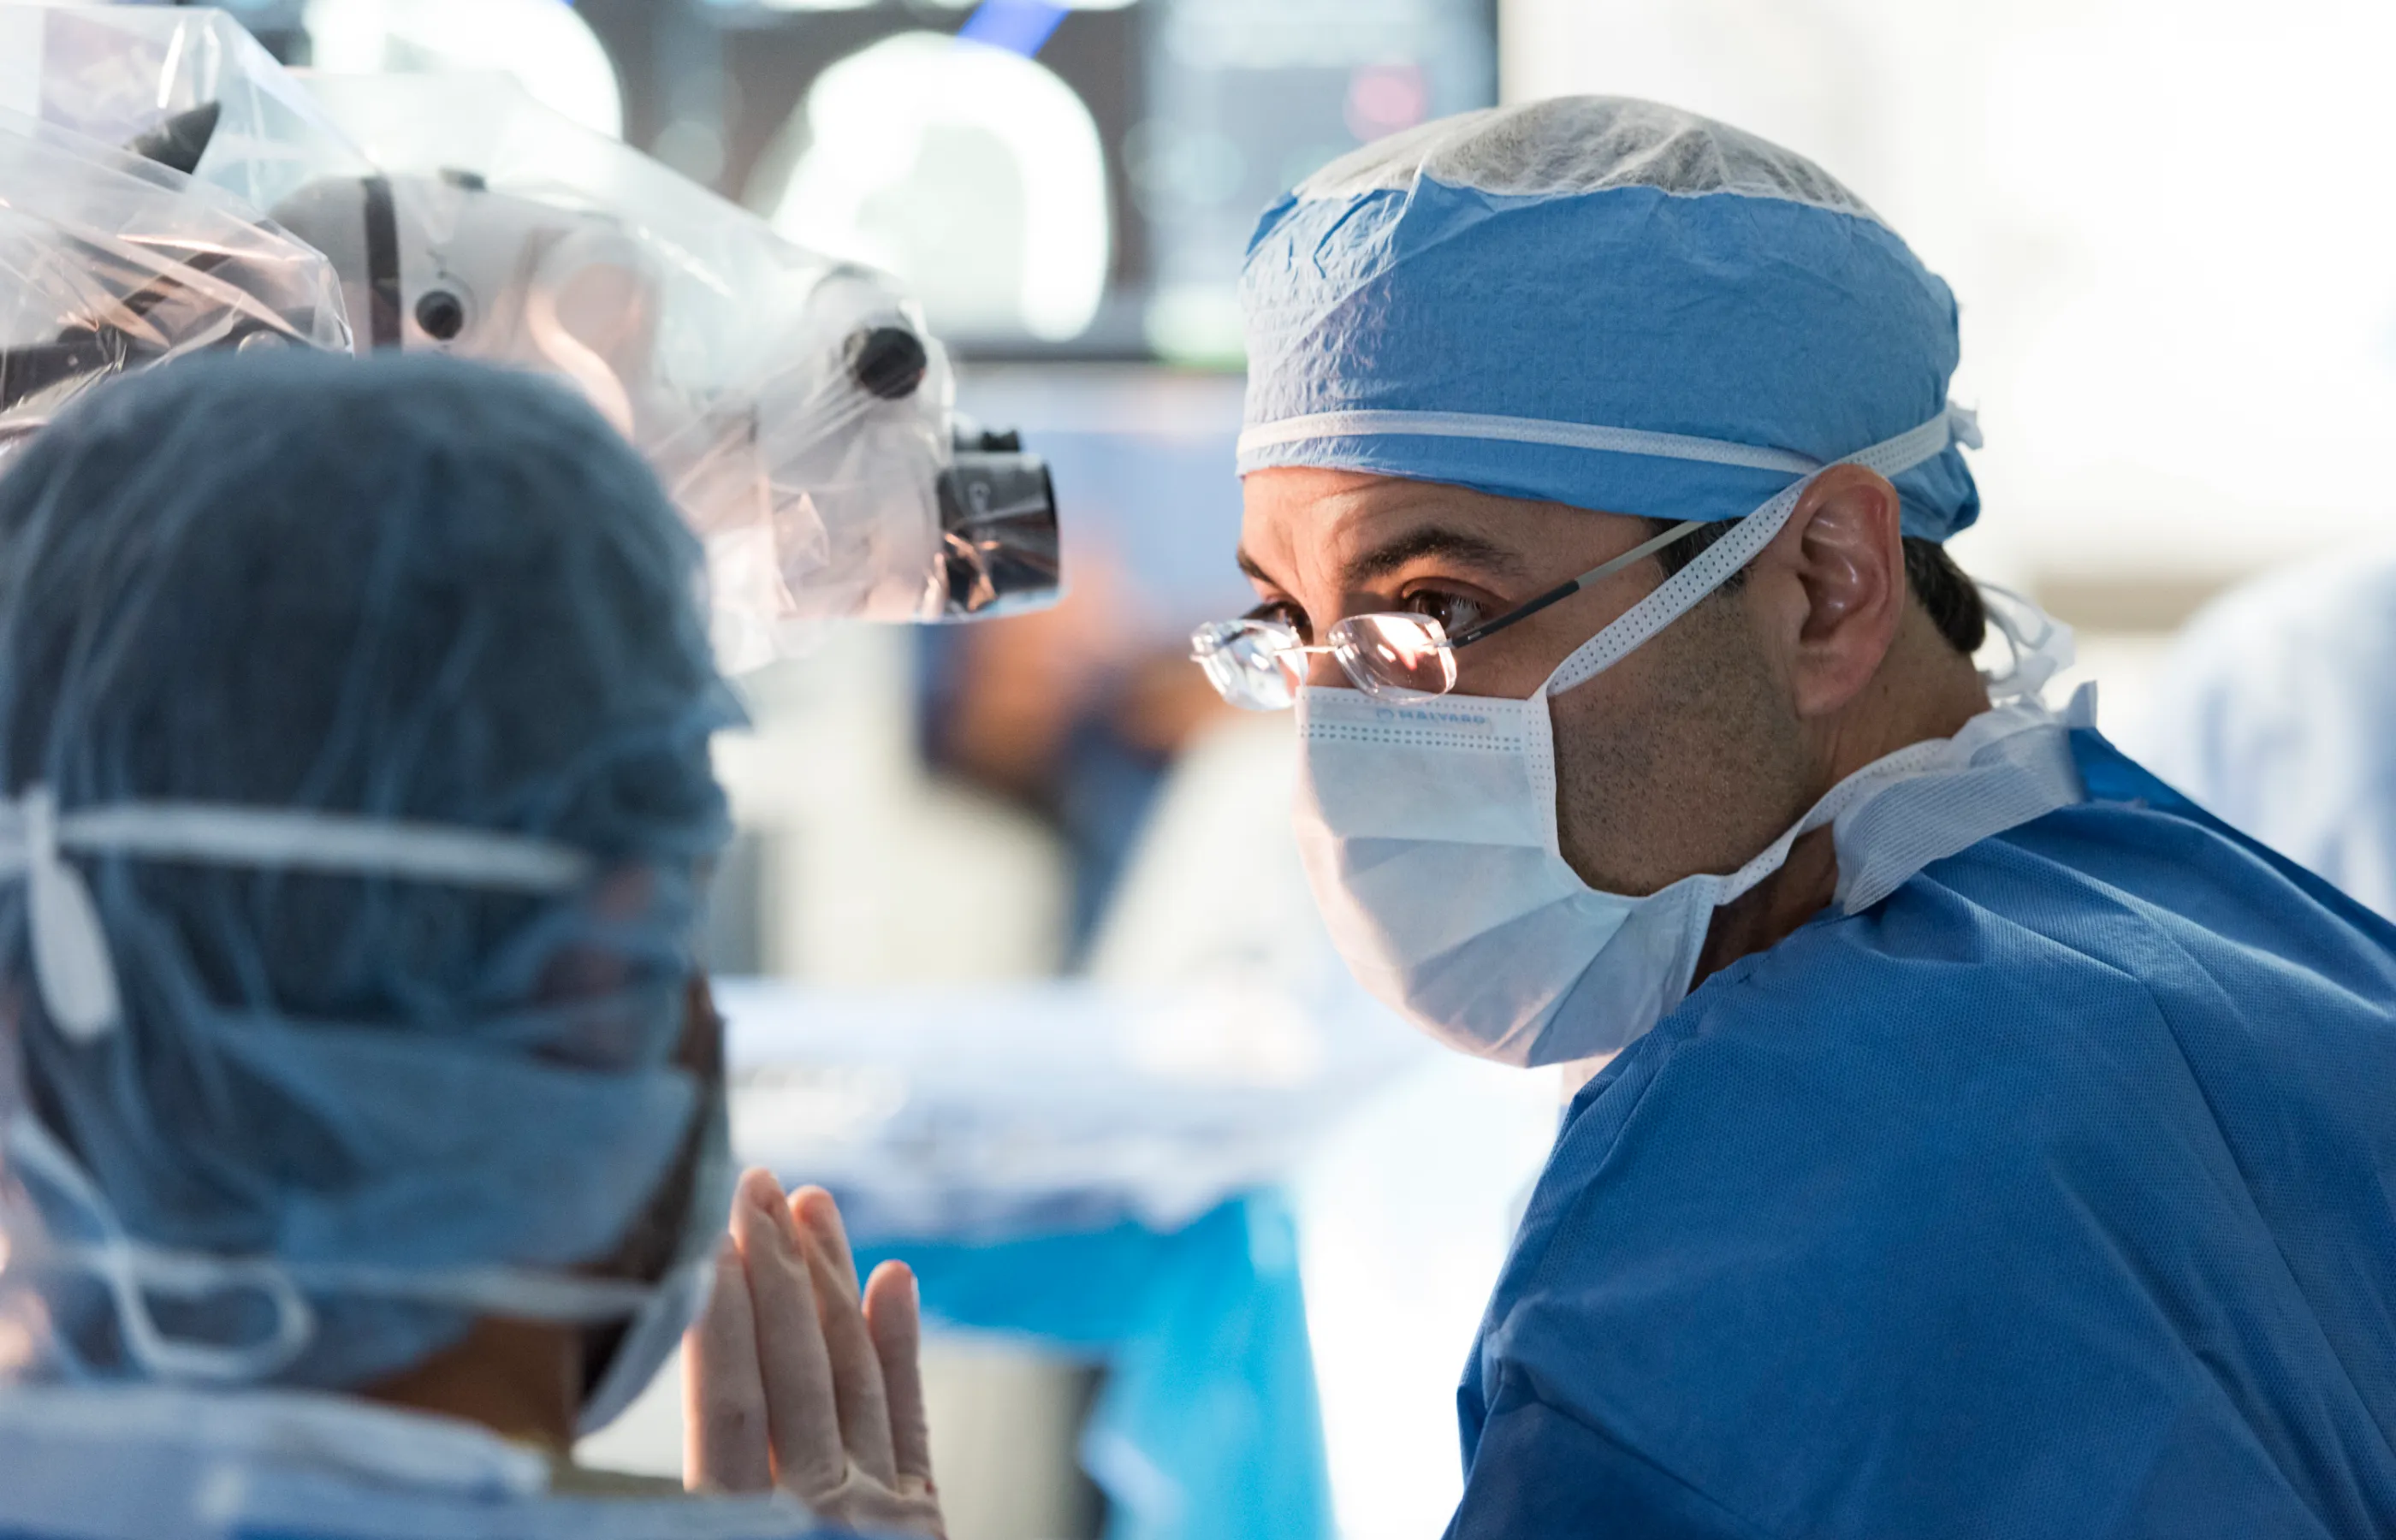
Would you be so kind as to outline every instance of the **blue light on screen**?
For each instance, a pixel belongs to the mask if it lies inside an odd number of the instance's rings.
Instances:
[[[1069,7],[1038,0],[983,0],[956,34],[961,38],[1000,47],[1028,58],[1036,55],[1066,16]]]

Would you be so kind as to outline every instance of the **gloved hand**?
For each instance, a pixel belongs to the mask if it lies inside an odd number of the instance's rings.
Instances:
[[[805,1188],[786,1198],[769,1173],[752,1169],[740,1183],[707,1308],[687,1336],[686,1485],[693,1490],[741,1493],[787,1490],[828,1523],[866,1531],[946,1535],[932,1479],[918,1355],[920,1326],[915,1279],[902,1263],[885,1263],[861,1290],[835,1203],[821,1188]]]

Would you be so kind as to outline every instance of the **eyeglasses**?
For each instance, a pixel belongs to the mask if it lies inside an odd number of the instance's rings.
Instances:
[[[1413,613],[1382,613],[1345,617],[1328,628],[1324,644],[1308,645],[1289,623],[1256,616],[1202,625],[1191,633],[1191,655],[1226,702],[1248,710],[1275,710],[1291,707],[1305,678],[1310,655],[1329,654],[1360,693],[1399,703],[1431,700],[1453,691],[1458,678],[1457,651],[1492,635],[1671,545],[1705,524],[1689,520],[1500,616],[1450,639],[1438,620]]]

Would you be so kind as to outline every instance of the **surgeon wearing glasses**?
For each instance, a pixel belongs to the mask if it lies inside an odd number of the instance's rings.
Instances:
[[[2099,737],[2087,694],[2051,708],[2038,689],[2068,657],[2068,634],[2017,597],[1974,589],[1941,547],[1978,517],[1972,420],[1948,399],[1959,346],[1952,295],[1869,206],[1811,163],[1730,127],[1646,102],[1579,98],[1434,122],[1331,165],[1265,215],[1246,259],[1249,380],[1242,559],[1261,606],[1194,635],[1194,657],[1234,705],[1294,710],[1302,758],[1297,831],[1318,899],[1357,976],[1420,1029],[1461,1051],[1523,1067],[1607,1060],[1572,1102],[1468,1361],[1459,1401],[1468,1476],[1455,1535],[2389,1534],[2396,1515],[2396,931],[2290,862],[2206,816]]]

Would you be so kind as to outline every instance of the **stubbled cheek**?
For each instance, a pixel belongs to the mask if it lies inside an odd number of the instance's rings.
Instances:
[[[1733,639],[1709,636],[1702,622],[1684,637],[1666,632],[1608,671],[1551,703],[1557,740],[1559,839],[1565,858],[1593,888],[1633,895],[1651,893],[1693,873],[1732,871],[1769,845],[1804,811],[1804,757],[1793,720],[1751,647],[1726,644]]]
[[[1558,834],[1563,856],[1587,883],[1603,891],[1631,894],[1649,893],[1672,879],[1657,864],[1671,855],[1669,839],[1659,839],[1656,824],[1684,818],[1687,811],[1669,805],[1664,798],[1658,726],[1652,706],[1609,672],[1551,701],[1556,756]]]

